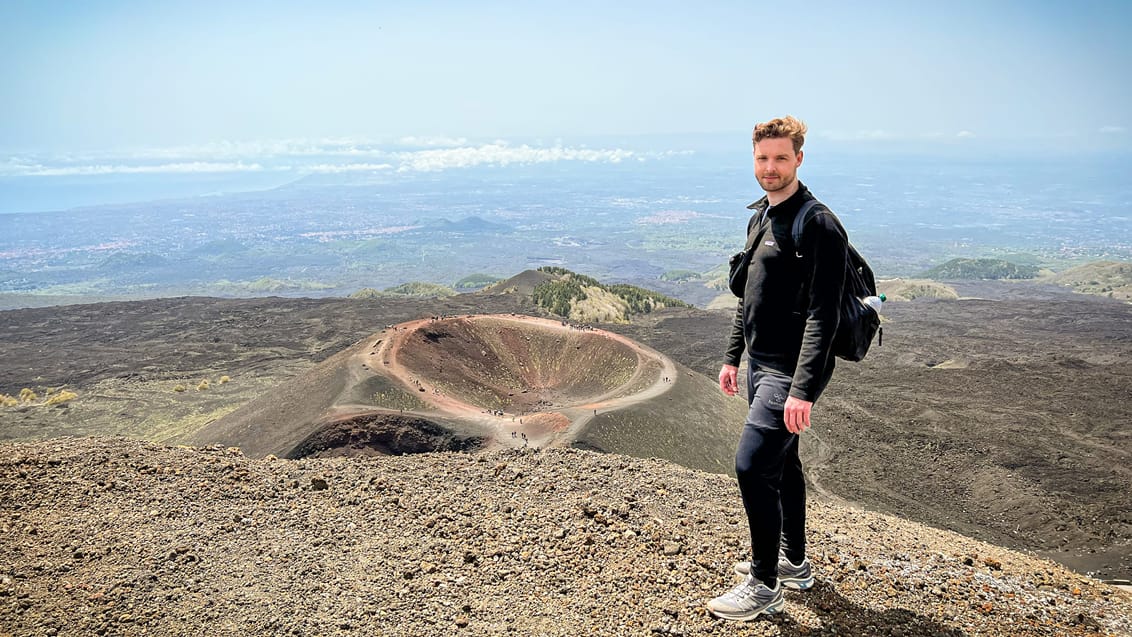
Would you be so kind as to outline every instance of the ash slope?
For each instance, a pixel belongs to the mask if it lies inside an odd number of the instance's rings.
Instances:
[[[283,383],[188,437],[190,444],[235,446],[252,456],[360,455],[505,447],[577,446],[631,455],[669,459],[694,468],[723,472],[730,471],[733,442],[746,410],[743,401],[721,395],[710,380],[679,365],[662,354],[615,333],[512,313],[504,315],[437,316],[390,326],[335,355],[313,369]]]
[[[298,460],[256,460],[219,448],[175,448],[122,439],[57,439],[0,445],[0,508],[6,520],[0,542],[6,565],[0,577],[0,627],[19,635],[262,635],[266,634],[531,635],[983,635],[1038,636],[1130,635],[1132,596],[1048,562],[884,515],[829,504],[813,503],[810,552],[819,582],[813,591],[788,594],[785,615],[744,625],[725,622],[706,615],[703,602],[733,584],[732,563],[743,556],[745,527],[734,480],[659,461],[565,449]]]
[[[858,504],[1018,550],[1032,551],[1106,580],[1132,577],[1132,527],[1127,488],[1132,476],[1132,365],[1132,306],[1051,286],[988,281],[952,283],[963,298],[952,300],[919,299],[886,305],[884,343],[859,364],[841,364],[815,412],[815,425],[802,440],[807,473],[820,494],[832,494]],[[0,409],[0,438],[32,440],[71,435],[117,435],[178,444],[206,424],[303,373],[384,326],[435,314],[508,313],[540,314],[528,295],[538,277],[526,272],[527,288],[499,294],[465,294],[443,299],[216,299],[196,297],[0,311],[0,332],[6,335],[0,360],[0,392],[15,394],[22,388],[68,387],[81,397],[63,406]],[[717,372],[732,313],[670,308],[623,325],[601,326],[650,346],[710,380]],[[657,441],[645,418],[633,418],[607,433],[645,456]],[[704,420],[691,420],[679,444],[692,451]],[[203,377],[214,381],[207,391],[192,390]],[[232,376],[227,385],[214,382],[222,374]]]

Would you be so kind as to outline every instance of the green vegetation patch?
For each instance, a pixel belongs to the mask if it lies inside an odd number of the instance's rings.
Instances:
[[[208,292],[230,295],[238,295],[262,293],[271,293],[289,291],[308,291],[332,289],[334,285],[324,283],[316,281],[289,279],[284,280],[267,277],[263,277],[250,281],[230,281],[225,278],[205,287]]]
[[[438,284],[425,282],[410,282],[384,289],[385,293],[398,296],[425,297],[438,297],[453,296],[458,293],[450,287]]]
[[[363,288],[349,295],[349,298],[358,299],[370,299],[381,298],[391,296],[376,289],[367,287],[368,288]]]
[[[539,271],[555,275],[556,279],[539,284],[533,291],[533,300],[541,307],[557,315],[577,320],[595,320],[595,306],[599,303],[585,303],[592,296],[600,297],[600,305],[611,311],[601,313],[610,315],[608,319],[614,321],[627,321],[630,315],[647,313],[666,307],[690,307],[687,303],[660,293],[635,286],[624,284],[605,285],[590,277],[572,272],[564,268],[550,266],[538,269]]]
[[[694,281],[702,279],[703,275],[698,272],[690,270],[671,270],[661,275],[660,280],[665,281],[677,282]]]
[[[504,280],[503,278],[491,275],[480,273],[475,273],[462,278],[453,285],[454,289],[459,290],[474,290],[484,288]]]
[[[1031,265],[1019,265],[1002,259],[982,258],[957,258],[925,271],[921,276],[925,278],[939,280],[989,280],[1012,279],[1032,279],[1038,275],[1038,267]]]
[[[660,293],[635,286],[624,284],[607,285],[607,289],[623,299],[628,303],[630,312],[636,314],[648,313],[666,307],[692,307],[687,303]]]
[[[438,284],[423,282],[410,282],[381,290],[367,287],[352,293],[348,298],[361,299],[372,299],[394,297],[442,297],[453,296],[458,293],[451,288]]]

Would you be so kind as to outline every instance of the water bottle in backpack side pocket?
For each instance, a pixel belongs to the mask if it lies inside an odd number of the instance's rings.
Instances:
[[[878,319],[880,318],[880,312],[882,305],[887,299],[886,295],[883,293],[878,294],[878,295],[861,298],[862,303],[870,307],[876,312]],[[883,340],[883,327],[878,327],[877,332],[877,345],[881,347]]]
[[[879,315],[883,302],[887,300],[886,294],[881,293],[881,294],[874,296],[868,296],[861,299],[862,303],[872,308]]]

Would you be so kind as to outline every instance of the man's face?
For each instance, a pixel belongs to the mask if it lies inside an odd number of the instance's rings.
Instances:
[[[754,156],[755,176],[761,187],[768,192],[778,191],[788,187],[795,181],[797,168],[801,165],[803,155],[801,151],[795,154],[792,142],[789,138],[766,138],[754,145]]]

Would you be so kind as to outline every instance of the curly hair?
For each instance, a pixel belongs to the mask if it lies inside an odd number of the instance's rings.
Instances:
[[[795,153],[800,152],[804,143],[807,127],[804,122],[788,114],[786,117],[773,119],[769,121],[757,124],[754,128],[752,142],[756,144],[764,139],[777,138],[790,138],[792,142]]]

